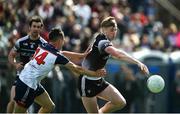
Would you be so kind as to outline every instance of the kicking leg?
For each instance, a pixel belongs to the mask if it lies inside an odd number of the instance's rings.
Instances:
[[[18,105],[15,101],[14,112],[15,113],[26,113],[27,112],[27,108],[23,107],[20,105]]]
[[[97,98],[95,97],[82,97],[82,101],[85,108],[88,113],[98,113],[99,107],[98,109]]]
[[[52,112],[55,107],[55,105],[51,99],[48,93],[47,92],[46,90],[44,93],[40,95],[35,98],[35,102],[39,104],[41,107],[39,111],[39,113],[47,113]]]
[[[106,89],[99,94],[98,93],[98,97],[99,97],[103,99],[108,101],[100,110],[99,112],[107,113],[109,112],[113,112],[117,110],[121,109],[126,105],[126,101],[119,91],[112,85],[110,84]]]

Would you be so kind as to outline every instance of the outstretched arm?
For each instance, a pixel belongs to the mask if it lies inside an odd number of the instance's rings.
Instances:
[[[83,53],[79,53],[67,51],[62,51],[62,54],[66,56],[68,59],[74,63],[80,63],[82,59],[86,57],[89,52],[88,50],[86,53],[86,51]]]
[[[105,69],[101,69],[96,71],[92,71],[84,68],[75,64],[71,62],[70,62],[65,65],[65,66],[74,72],[78,73],[79,74],[83,74],[94,77],[100,77],[106,75],[106,73]]]
[[[65,55],[68,59],[74,63],[79,63],[82,59],[82,57],[83,59],[85,55],[83,54],[85,53],[79,53],[67,51],[62,51],[62,54]]]
[[[148,74],[149,74],[149,71],[146,65],[143,64],[143,63],[136,59],[132,57],[128,54],[125,52],[121,50],[119,50],[112,46],[107,46],[109,47],[105,48],[105,51],[115,57],[119,60],[125,61],[130,63],[137,64],[143,72],[143,73]]]
[[[82,59],[83,59],[91,52],[91,48],[88,47],[85,52],[81,53],[79,53],[68,51],[62,51],[60,52],[68,58],[68,59],[74,63],[80,63]]]

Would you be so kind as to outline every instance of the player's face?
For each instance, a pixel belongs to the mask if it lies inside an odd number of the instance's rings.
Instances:
[[[40,33],[42,29],[42,25],[41,22],[32,22],[31,26],[30,27],[30,31],[31,35],[35,37],[39,36]]]
[[[110,39],[108,40],[112,40],[116,37],[117,31],[117,26],[113,27],[114,26],[105,28],[106,30],[106,36]]]

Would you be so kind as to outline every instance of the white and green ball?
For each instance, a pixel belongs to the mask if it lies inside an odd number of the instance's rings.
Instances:
[[[164,88],[165,84],[164,80],[161,76],[157,75],[153,75],[149,77],[147,81],[147,86],[149,90],[153,93],[157,93],[161,92]]]

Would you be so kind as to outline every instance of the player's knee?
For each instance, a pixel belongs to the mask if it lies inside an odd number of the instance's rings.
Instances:
[[[8,113],[12,113],[14,108],[15,102],[13,101],[9,101],[7,107],[6,112]]]
[[[10,105],[15,105],[15,101],[13,100],[11,100],[7,103]]]
[[[125,99],[124,98],[121,102],[119,107],[122,108],[124,108],[125,107],[127,103]]]
[[[121,109],[125,107],[126,105],[126,100],[124,99],[120,99],[122,100],[117,100],[115,104],[114,104],[116,108],[117,109]]]
[[[49,110],[51,112],[54,110],[55,106],[55,105],[56,104],[52,103],[48,105],[47,104],[46,109]]]

